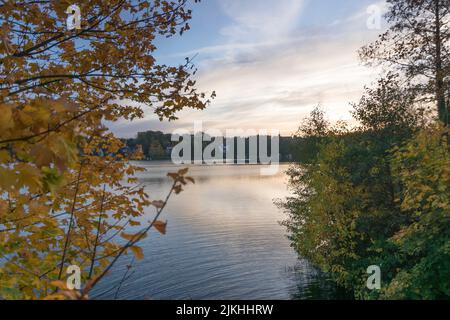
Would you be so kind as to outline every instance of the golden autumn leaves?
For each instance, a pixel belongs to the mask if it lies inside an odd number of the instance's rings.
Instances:
[[[195,184],[195,180],[191,177],[185,175],[188,173],[188,168],[183,168],[174,173],[168,173],[168,175],[173,181],[171,189],[165,201],[159,200],[152,201],[151,205],[155,207],[157,211],[157,214],[153,221],[149,221],[149,225],[146,229],[135,234],[128,234],[123,232],[119,235],[123,238],[129,241],[127,245],[130,248],[137,259],[142,259],[143,257],[142,249],[134,245],[139,242],[139,241],[147,237],[147,233],[152,227],[160,233],[160,234],[165,235],[166,233],[167,221],[165,222],[158,220],[160,215],[172,193],[178,194],[183,191],[182,186],[186,185],[188,181]]]
[[[127,242],[119,248],[117,253],[108,265],[93,279],[88,279],[90,280],[86,286],[82,291],[80,297],[85,297],[91,288],[92,288],[107,274],[118,259],[130,249],[134,255],[138,260],[142,259],[144,255],[141,247],[137,246],[140,241],[147,237],[149,231],[153,228],[165,235],[167,222],[163,222],[158,220],[173,192],[179,194],[182,190],[181,186],[187,184],[186,180],[189,181],[194,182],[193,178],[186,176],[189,168],[184,168],[175,173],[170,173],[167,175],[172,178],[173,182],[172,186],[165,200],[163,201],[154,201],[151,203],[156,209],[156,214],[152,221],[146,226],[138,232],[134,234],[121,233],[121,237],[127,240]]]
[[[127,251],[142,259],[143,253],[138,244],[152,227],[163,235],[166,231],[166,223],[159,218],[171,194],[178,194],[187,183],[193,181],[184,170],[170,175],[173,184],[166,199],[151,201],[135,175],[143,170],[129,161],[142,158],[142,149],[127,150],[122,140],[114,136],[105,125],[105,121],[130,120],[143,117],[145,108],[150,108],[161,118],[175,119],[175,113],[185,107],[203,109],[207,103],[205,94],[196,91],[189,59],[185,65],[173,66],[158,64],[154,56],[156,35],[170,36],[187,31],[191,12],[187,9],[186,0],[164,1],[94,0],[80,4],[83,14],[82,29],[67,32],[65,22],[67,3],[63,1],[28,2],[18,5],[14,0],[0,4],[0,19],[6,23],[1,25],[0,68],[0,299],[86,298],[91,289],[107,274],[114,263]],[[70,265],[77,265],[81,271],[82,290],[69,292],[65,286],[65,269]],[[149,223],[141,226],[142,220],[149,207],[155,208],[156,214]],[[128,234],[128,227],[141,227],[141,231],[135,234]]]
[[[0,163],[10,163],[9,167],[1,166],[0,171],[1,178],[0,186],[2,190],[15,190],[18,186],[27,187],[30,192],[36,192],[40,190],[51,191],[62,182],[60,174],[76,162],[77,154],[77,143],[75,135],[76,130],[75,123],[68,125],[68,129],[58,134],[50,134],[52,129],[60,123],[71,109],[70,104],[56,101],[47,101],[43,99],[34,101],[30,104],[20,107],[13,104],[4,104],[0,105],[2,112],[0,123]],[[60,116],[59,112],[65,114]],[[33,143],[28,142],[33,139]]]
[[[172,193],[173,192],[178,193],[182,191],[179,185],[187,185],[186,181],[194,182],[194,178],[186,176],[188,170],[186,167],[185,169],[181,169],[177,172],[168,174],[173,180],[173,185],[167,196],[165,201],[153,201],[152,204],[157,210],[157,214],[151,222],[140,231],[134,234],[130,234],[123,232],[119,235],[127,241],[121,248],[110,264],[98,275],[94,278],[89,280],[82,290],[75,290],[68,288],[67,283],[61,280],[51,281],[50,286],[58,288],[57,292],[43,298],[47,300],[59,299],[80,300],[85,300],[89,298],[88,294],[93,287],[108,273],[110,269],[120,256],[130,250],[136,259],[140,260],[144,258],[143,249],[137,245],[139,242],[147,237],[149,231],[153,228],[163,235],[166,235],[166,230],[167,222],[163,222],[158,219],[166,205]],[[131,266],[126,267],[131,269]]]

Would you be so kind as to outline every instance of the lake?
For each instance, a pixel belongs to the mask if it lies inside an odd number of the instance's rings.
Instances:
[[[273,176],[260,176],[260,165],[232,165],[206,166],[189,166],[189,173],[196,181],[195,185],[189,184],[181,194],[172,197],[162,215],[162,220],[168,220],[167,235],[161,235],[154,231],[140,243],[145,255],[143,260],[134,262],[131,275],[123,284],[118,293],[118,299],[327,299],[336,297],[335,287],[305,260],[299,259],[286,237],[286,231],[278,222],[285,219],[285,214],[273,204],[273,199],[288,196],[286,169],[289,165],[281,165],[279,173]],[[138,176],[152,199],[163,199],[169,190],[171,182],[166,175],[181,168],[166,162],[136,162],[147,170]],[[105,299],[114,298],[117,290],[111,290],[123,277],[126,266],[132,257],[126,256],[116,264],[114,269],[92,293],[92,298]],[[143,221],[147,221],[154,213],[150,210]]]

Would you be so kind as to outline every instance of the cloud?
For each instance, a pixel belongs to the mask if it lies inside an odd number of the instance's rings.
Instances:
[[[290,32],[294,28],[300,14],[304,5],[304,1],[299,0],[258,1],[238,0],[221,0],[220,4],[224,12],[229,18],[232,21],[230,25],[221,30],[221,34],[227,37],[232,41],[239,41],[246,40],[250,37],[257,40],[272,39],[276,37],[283,36]]]
[[[320,104],[326,109],[331,120],[350,119],[349,102],[359,100],[364,84],[369,84],[374,77],[374,71],[360,65],[357,55],[358,48],[374,39],[379,32],[365,28],[367,16],[361,13],[361,8],[350,13],[338,22],[319,26],[299,26],[307,2],[300,0],[257,1],[239,0],[220,0],[220,7],[230,22],[220,30],[220,43],[213,46],[198,48],[190,53],[199,53],[197,82],[200,90],[208,92],[215,90],[218,96],[206,110],[184,110],[179,113],[180,121],[159,123],[152,114],[144,120],[134,123],[132,132],[129,124],[123,123],[115,125],[115,133],[121,132],[123,136],[133,136],[137,131],[150,130],[160,130],[168,132],[180,128],[192,130],[194,121],[203,120],[204,128],[231,129],[278,129],[283,134],[288,135],[295,132],[302,118],[307,115],[315,105]],[[179,56],[189,56],[188,52],[180,52]]]
[[[349,34],[345,32],[340,34],[326,35],[316,35],[302,39],[293,39],[288,45],[281,47],[270,47],[265,50],[254,53],[235,51],[233,61],[226,57],[221,60],[216,60],[212,63],[205,62],[205,68],[201,67],[198,83],[201,90],[208,90],[212,88],[217,91],[218,97],[208,109],[199,113],[186,113],[185,119],[221,120],[219,127],[230,127],[237,126],[246,129],[251,128],[255,129],[276,127],[284,134],[289,134],[295,131],[301,119],[317,104],[323,105],[333,120],[350,119],[349,102],[358,101],[365,83],[369,83],[374,76],[372,71],[360,65],[356,51],[364,43],[365,37],[356,33]]]

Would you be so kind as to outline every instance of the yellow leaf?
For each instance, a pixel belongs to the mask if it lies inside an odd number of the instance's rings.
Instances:
[[[56,294],[52,294],[47,296],[42,299],[44,300],[65,300],[66,298],[66,296],[62,293],[54,293]]]
[[[139,226],[141,223],[139,221],[129,220],[130,227],[131,226]]]
[[[194,184],[195,184],[195,180],[191,177],[185,177],[185,179],[189,181]]]
[[[66,284],[65,282],[60,280],[55,280],[57,281],[52,281],[50,284],[58,288],[63,290],[67,290],[68,289]]]
[[[144,239],[146,236],[146,234],[142,235],[141,233],[133,234],[128,234],[123,232],[119,235],[121,235],[121,237],[127,240],[132,241],[136,241],[138,239]]]
[[[167,222],[163,222],[158,220],[153,223],[153,227],[162,234],[164,235],[166,234],[166,230]]]
[[[135,246],[131,246],[130,249],[131,249],[133,253],[136,258],[136,259],[141,260],[143,259],[144,255],[141,247]]]
[[[0,108],[1,112],[0,123],[0,132],[2,132],[5,130],[12,128],[14,124],[12,120],[12,112],[10,107],[5,105],[1,105]]]
[[[5,162],[9,161],[10,157],[9,152],[5,150],[1,150],[0,153],[0,163],[7,163]]]

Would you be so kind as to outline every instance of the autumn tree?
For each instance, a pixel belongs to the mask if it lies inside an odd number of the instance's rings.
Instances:
[[[377,132],[383,131],[391,136],[407,135],[413,131],[423,126],[428,119],[429,110],[426,106],[426,103],[419,104],[417,101],[417,92],[412,88],[403,86],[401,78],[398,74],[389,73],[384,77],[380,78],[374,87],[366,87],[364,93],[358,103],[353,104],[353,116],[359,123],[362,129]]]
[[[391,23],[391,28],[374,43],[363,48],[360,54],[365,61],[389,66],[375,86],[366,88],[359,102],[353,105],[353,117],[360,125],[350,130],[327,129],[317,148],[317,153],[308,166],[292,166],[288,173],[293,195],[279,204],[289,216],[284,223],[294,247],[301,257],[308,259],[322,270],[329,273],[336,282],[347,289],[358,299],[448,299],[450,295],[449,279],[450,235],[448,173],[449,164],[448,131],[448,115],[445,105],[444,79],[449,75],[449,24],[449,0],[388,0],[387,20]],[[367,288],[367,267],[377,265],[382,271],[382,285],[379,291]],[[305,133],[314,137],[323,130],[321,122],[308,120]],[[429,121],[427,108],[437,102],[440,121]]]
[[[120,256],[132,251],[138,259],[143,255],[137,244],[153,227],[165,233],[165,224],[153,217],[133,235],[123,231],[129,227],[140,228],[147,206],[154,206],[157,218],[169,200],[151,200],[133,175],[141,169],[130,164],[128,156],[122,154],[123,143],[107,130],[103,122],[143,117],[145,108],[151,108],[159,118],[176,119],[175,113],[185,107],[203,109],[208,101],[205,94],[197,92],[192,76],[195,71],[189,59],[179,66],[159,64],[154,55],[156,48],[155,42],[188,31],[191,11],[187,0],[162,1],[120,0],[115,1],[93,0],[78,3],[81,13],[81,27],[69,31],[66,23],[68,8],[73,1],[0,1],[1,42],[0,47],[0,281],[0,297],[33,299],[47,297],[86,298],[90,288],[103,278]],[[83,290],[77,293],[66,290],[63,283],[66,267],[73,264],[80,267],[85,286]],[[182,186],[193,179],[185,178],[185,170],[171,175],[173,184],[167,195],[182,192]],[[119,234],[126,241],[120,245],[114,240]]]
[[[391,66],[404,73],[404,82],[410,84],[425,99],[431,100],[436,102],[439,119],[444,123],[448,124],[449,118],[445,96],[446,89],[450,74],[450,0],[387,0],[388,6],[386,18],[391,27],[386,32],[380,35],[378,40],[362,49],[359,53],[365,62],[378,63]]]

